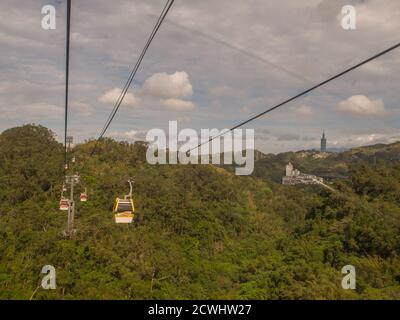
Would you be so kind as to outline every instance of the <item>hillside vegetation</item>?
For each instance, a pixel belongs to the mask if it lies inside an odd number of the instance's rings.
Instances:
[[[77,203],[76,223],[77,233],[70,239],[61,235],[66,225],[66,213],[57,210],[63,176],[63,149],[47,128],[31,125],[5,130],[0,136],[0,299],[138,299],[379,299],[400,298],[400,165],[396,162],[378,163],[375,167],[365,163],[349,166],[349,179],[334,183],[337,193],[329,193],[316,187],[300,187],[284,186],[256,177],[238,177],[223,169],[208,165],[147,165],[145,158],[145,147],[142,143],[131,144],[118,142],[108,139],[102,142],[96,155],[89,156],[94,141],[79,145],[73,150],[77,161],[74,170],[80,173],[82,180],[75,196],[86,186],[89,196],[88,203]],[[118,225],[113,222],[111,210],[114,198],[128,193],[126,180],[131,177],[135,179],[135,200],[137,215],[135,223],[130,225]],[[43,276],[40,272],[44,265],[54,265],[57,273],[57,290],[37,290]],[[343,290],[341,268],[347,264],[355,265],[357,273],[357,290]]]
[[[302,172],[309,173],[329,178],[342,178],[348,176],[351,169],[351,165],[366,163],[372,166],[379,162],[391,164],[400,160],[400,142],[389,144],[380,144],[369,146],[355,148],[339,153],[331,153],[321,154],[316,151],[308,151],[288,152],[277,154],[269,154],[263,155],[263,158],[255,162],[254,176],[274,181],[280,183],[285,171],[286,164],[290,161]]]

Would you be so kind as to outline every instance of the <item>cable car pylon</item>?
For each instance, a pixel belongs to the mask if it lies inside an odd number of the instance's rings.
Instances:
[[[66,176],[66,182],[70,187],[70,197],[68,200],[69,205],[68,208],[68,216],[67,227],[63,234],[66,236],[72,236],[75,232],[76,234],[76,229],[74,229],[75,208],[74,193],[74,185],[78,183],[80,179],[79,175],[76,174],[71,176]]]

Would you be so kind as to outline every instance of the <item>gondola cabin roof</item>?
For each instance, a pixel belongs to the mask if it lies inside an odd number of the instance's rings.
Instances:
[[[128,212],[133,213],[134,211],[134,204],[132,199],[124,199],[116,198],[115,201],[113,212],[116,213],[121,213]]]

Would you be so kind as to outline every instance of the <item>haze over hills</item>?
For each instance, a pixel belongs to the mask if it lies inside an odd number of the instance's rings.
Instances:
[[[77,234],[69,239],[62,235],[66,222],[66,214],[57,209],[63,177],[63,147],[54,138],[52,132],[41,126],[28,125],[7,130],[0,134],[0,298],[9,299],[290,299],[400,299],[400,165],[396,159],[371,165],[368,161],[351,161],[357,158],[363,160],[374,154],[382,154],[382,159],[393,159],[400,144],[353,149],[347,152],[318,159],[307,153],[286,153],[257,160],[257,169],[272,175],[280,171],[279,166],[291,158],[308,169],[317,162],[322,169],[344,165],[350,178],[334,182],[335,194],[314,186],[284,186],[256,176],[239,177],[222,168],[211,165],[148,165],[145,158],[146,146],[140,143],[132,144],[105,139],[94,156],[90,156],[94,141],[78,145],[73,149],[77,162],[71,171],[80,173],[82,183],[76,187],[77,194],[84,188],[88,189],[89,202],[77,203],[76,222]],[[133,225],[115,225],[111,211],[114,198],[127,192],[126,179],[135,178],[134,197],[137,215]],[[57,269],[57,290],[40,290],[41,268],[50,264]],[[354,264],[357,271],[357,290],[343,290],[341,267]]]

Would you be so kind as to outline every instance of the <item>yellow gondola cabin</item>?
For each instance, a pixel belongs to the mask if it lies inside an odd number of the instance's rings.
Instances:
[[[115,201],[113,210],[115,222],[118,223],[132,223],[134,216],[134,204],[132,199],[124,199],[116,198]]]

